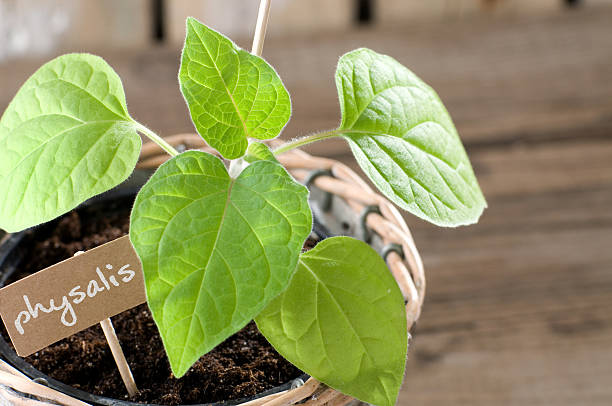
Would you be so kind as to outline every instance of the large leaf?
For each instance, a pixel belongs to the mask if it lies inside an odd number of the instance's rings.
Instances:
[[[52,219],[70,210],[88,198],[112,188],[128,177],[138,160],[141,141],[127,112],[125,97],[120,79],[108,64],[99,57],[86,54],[68,54],[48,62],[26,81],[6,110],[0,121],[0,190],[4,191],[0,203],[0,227],[12,233]]]
[[[189,108],[196,129],[203,138],[226,158],[233,159],[241,157],[247,151],[248,137],[262,140],[276,138],[289,120],[291,112],[291,104],[289,96],[281,80],[271,66],[261,58],[241,49],[226,37],[202,24],[194,18],[187,18],[187,33],[181,61],[179,76],[180,86]]]
[[[149,306],[161,334],[175,376],[182,376],[197,359],[244,326],[286,287],[295,270],[300,250],[311,229],[312,219],[307,200],[307,189],[294,181],[280,165],[269,161],[259,161],[250,165],[235,179],[230,178],[220,159],[204,152],[190,151],[177,156],[161,166],[138,194],[131,217],[130,238],[143,264]]]
[[[297,271],[286,291],[272,302],[256,319],[259,329],[281,355],[304,371],[333,388],[366,402],[381,406],[391,406],[395,403],[403,377],[407,350],[407,325],[403,299],[400,290],[381,257],[368,245],[360,241],[346,237],[333,237],[320,242],[315,248],[301,255]]]
[[[434,90],[394,59],[367,49],[359,49],[343,55],[337,67],[336,79],[342,115],[340,131],[347,140],[360,166],[382,193],[402,208],[422,218],[442,226],[457,226],[476,222],[484,209],[486,204],[460,139],[448,113]]]

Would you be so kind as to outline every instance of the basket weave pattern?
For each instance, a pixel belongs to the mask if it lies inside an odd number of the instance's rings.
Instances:
[[[410,232],[400,213],[389,201],[372,190],[366,182],[347,166],[335,160],[311,156],[303,151],[292,150],[277,158],[298,181],[314,185],[321,190],[341,198],[354,212],[364,214],[364,224],[370,232],[375,233],[387,247],[397,247],[385,253],[385,259],[405,298],[408,329],[412,328],[419,317],[425,294],[425,281],[423,265]],[[83,406],[85,403],[30,380],[18,371],[0,360],[0,405],[3,398],[14,405],[39,405],[62,404],[70,406]],[[310,377],[302,386],[243,403],[242,406],[290,406],[298,403],[310,406],[344,406],[355,399],[332,389]],[[170,157],[155,144],[151,142],[144,144],[138,168],[155,169]],[[195,134],[180,134],[165,138],[168,142],[180,151],[191,149],[201,149],[212,153],[216,153],[206,147],[201,137]],[[22,397],[20,393],[34,395],[30,398]]]

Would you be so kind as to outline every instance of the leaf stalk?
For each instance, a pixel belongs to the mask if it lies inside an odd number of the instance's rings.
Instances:
[[[295,139],[284,144],[280,146],[272,152],[276,157],[291,150],[297,148],[319,141],[339,136],[343,132],[337,129],[333,129],[335,130],[331,130],[317,133],[300,138]]]
[[[163,150],[172,156],[177,156],[179,153],[175,148],[154,132],[138,122],[133,121],[136,127],[137,131],[146,136],[152,141],[159,145]]]

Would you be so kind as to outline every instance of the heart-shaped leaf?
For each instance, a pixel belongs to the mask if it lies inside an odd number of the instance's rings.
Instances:
[[[225,36],[207,27],[193,18],[188,18],[186,39],[182,55],[179,79],[182,92],[190,111],[192,120],[197,130],[207,143],[228,159],[240,158],[246,152],[249,137],[263,140],[277,137],[288,121],[291,113],[291,104],[289,95],[278,75],[270,65],[261,58],[241,49]]]
[[[485,208],[486,203],[451,118],[434,90],[394,59],[367,49],[359,49],[343,55],[337,67],[336,80],[342,114],[342,121],[339,130],[347,140],[359,165],[382,193],[399,206],[424,219],[441,226],[454,226],[475,223]]]
[[[400,290],[381,257],[373,249],[363,242],[346,237],[333,237],[320,242],[315,248],[301,255],[297,270],[287,290],[271,302],[256,319],[259,329],[281,355],[307,373],[324,383],[346,394],[379,406],[391,406],[395,403],[403,377],[407,350],[407,325],[403,299]]]
[[[0,227],[12,233],[52,219],[72,209],[90,197],[110,189],[125,180],[132,173],[139,156],[141,141],[127,112],[125,97],[120,79],[108,64],[99,57],[87,54],[69,54],[57,58],[44,65],[26,81],[0,119],[0,190],[5,191],[0,203]]]
[[[200,356],[243,327],[286,287],[295,270],[301,248],[312,227],[312,217],[307,200],[308,190],[293,180],[281,165],[267,161],[259,161],[249,165],[235,180],[230,177],[220,159],[204,152],[190,151],[179,155],[162,165],[138,194],[131,217],[130,238],[142,262],[145,275],[148,303],[163,340],[174,374],[180,378]]]

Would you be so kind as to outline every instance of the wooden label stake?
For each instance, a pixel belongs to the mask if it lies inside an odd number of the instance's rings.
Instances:
[[[56,264],[0,289],[0,314],[18,355],[25,357],[51,344],[100,322],[129,394],[133,395],[137,392],[136,385],[109,318],[124,311],[146,302],[146,298],[142,268],[140,261],[130,242],[129,237],[125,236]]]
[[[125,386],[130,397],[136,395],[138,391],[133,375],[125,357],[124,353],[121,347],[112,322],[110,318],[106,318],[99,323],[102,329],[108,344]],[[82,255],[85,251],[79,251],[74,254],[74,256]]]
[[[135,396],[138,392],[138,390],[130,368],[119,342],[110,318],[101,321],[100,325],[102,328],[123,381],[130,397]]]

